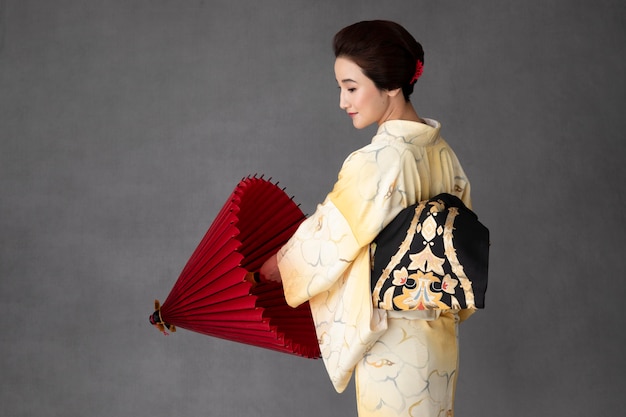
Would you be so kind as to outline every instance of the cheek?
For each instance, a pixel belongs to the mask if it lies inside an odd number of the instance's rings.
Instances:
[[[363,111],[366,111],[368,107],[372,106],[371,105],[371,101],[369,96],[365,94],[358,94],[358,95],[354,97],[354,102],[355,106],[360,108],[362,112]]]

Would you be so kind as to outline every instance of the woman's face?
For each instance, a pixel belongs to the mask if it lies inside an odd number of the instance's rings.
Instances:
[[[379,90],[371,79],[366,76],[357,64],[345,57],[337,57],[334,68],[336,79],[340,89],[340,108],[346,111],[352,119],[354,127],[358,129],[364,128],[374,123],[380,124],[387,120],[391,112],[389,96],[385,90]]]

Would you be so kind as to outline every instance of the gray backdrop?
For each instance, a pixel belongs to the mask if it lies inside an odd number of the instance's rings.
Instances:
[[[11,416],[354,416],[353,386],[343,395],[335,394],[321,363],[182,331],[166,338],[147,323],[155,297],[164,302],[182,267],[240,177],[259,172],[280,181],[309,214],[330,189],[345,155],[369,141],[374,128],[356,131],[339,107],[330,42],[337,29],[361,19],[393,19],[406,26],[424,46],[426,66],[413,100],[420,115],[438,119],[472,181],[474,208],[492,233],[490,281],[486,308],[462,326],[457,411],[460,416],[593,416],[621,414],[626,368],[621,344],[624,321],[620,305],[624,295],[624,143],[626,4],[623,0],[463,1],[393,1],[67,0],[0,0],[0,415]]]

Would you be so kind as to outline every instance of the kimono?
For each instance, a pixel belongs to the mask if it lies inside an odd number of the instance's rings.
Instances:
[[[370,144],[350,154],[344,162],[333,189],[312,215],[302,223],[294,235],[278,252],[278,264],[287,301],[293,307],[309,300],[325,367],[336,390],[343,393],[356,368],[356,387],[359,416],[451,415],[457,364],[457,323],[472,311],[416,311],[396,312],[374,308],[370,284],[370,244],[380,232],[403,208],[444,192],[456,195],[471,209],[470,185],[454,152],[440,135],[440,123],[426,118],[426,124],[400,120],[387,121],[380,125]]]

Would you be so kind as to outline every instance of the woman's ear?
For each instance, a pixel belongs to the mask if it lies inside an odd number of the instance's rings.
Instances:
[[[398,89],[388,90],[384,90],[389,97],[395,97],[399,94],[400,94],[402,90],[401,88],[396,88]]]

